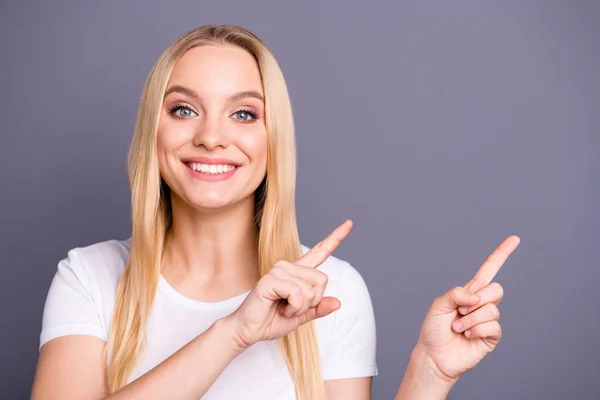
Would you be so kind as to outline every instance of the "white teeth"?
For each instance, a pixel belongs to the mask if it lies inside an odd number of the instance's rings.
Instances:
[[[226,173],[236,168],[234,165],[213,165],[194,163],[188,163],[188,166],[192,169],[199,172],[210,174],[215,174]]]

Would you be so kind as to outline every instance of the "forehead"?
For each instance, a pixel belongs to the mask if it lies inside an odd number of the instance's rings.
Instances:
[[[262,80],[257,62],[251,54],[245,50],[231,45],[203,45],[189,50],[176,62],[167,87],[175,85],[181,85],[189,88],[204,96],[227,96],[240,91],[253,90],[263,94]]]

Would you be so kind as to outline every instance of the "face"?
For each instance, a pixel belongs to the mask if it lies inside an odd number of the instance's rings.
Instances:
[[[173,203],[182,201],[197,209],[214,209],[253,199],[253,194],[265,176],[267,155],[267,136],[264,121],[264,96],[261,76],[255,59],[246,51],[237,47],[205,45],[189,50],[177,61],[166,89],[159,125],[157,141],[160,174],[171,189]]]

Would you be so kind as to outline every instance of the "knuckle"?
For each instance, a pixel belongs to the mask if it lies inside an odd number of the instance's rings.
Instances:
[[[497,282],[493,282],[491,285],[495,294],[495,296],[499,299],[503,298],[504,294],[504,289],[501,284],[500,284]]]
[[[286,269],[288,268],[289,262],[288,262],[284,260],[280,260],[275,263],[273,268]]]
[[[281,268],[275,267],[277,268],[273,268],[264,276],[272,282],[274,282],[283,278],[283,271]]]
[[[502,329],[501,325],[497,322],[496,321],[496,325],[494,330],[497,335],[500,336],[502,335]]]
[[[298,285],[294,284],[291,290],[291,294],[297,297],[303,297],[304,294],[302,288]]]
[[[456,286],[449,291],[450,296],[453,298],[460,296],[460,295],[464,290],[465,289],[459,286]]]
[[[500,311],[498,307],[494,304],[492,303],[488,303],[488,311],[490,314],[493,320],[498,320],[500,317]]]
[[[271,285],[276,281],[276,277],[272,271],[270,271],[265,275],[258,281],[257,286],[261,287],[262,286],[269,286]]]
[[[318,272],[317,279],[318,284],[324,286],[326,286],[327,285],[329,281],[329,277],[324,273],[319,271],[315,271]]]
[[[484,337],[495,336],[500,336],[501,334],[501,328],[499,324],[497,321],[493,321],[487,324],[486,323],[485,330],[483,326],[476,326],[472,329],[477,329],[477,332],[478,336]]]
[[[279,261],[278,263],[275,263],[268,272],[267,274],[269,275],[278,276],[279,273],[283,270],[283,266],[282,266]]]

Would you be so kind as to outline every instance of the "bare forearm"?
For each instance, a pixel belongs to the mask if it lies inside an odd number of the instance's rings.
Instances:
[[[435,374],[429,360],[416,348],[413,351],[402,382],[394,400],[439,400],[446,399],[455,382]]]
[[[169,398],[174,399],[180,399],[201,398],[208,390],[214,382],[232,360],[243,352],[243,348],[236,343],[230,329],[228,320],[226,318],[216,322],[206,331],[147,373],[103,400],[130,400],[141,399],[148,400]]]

